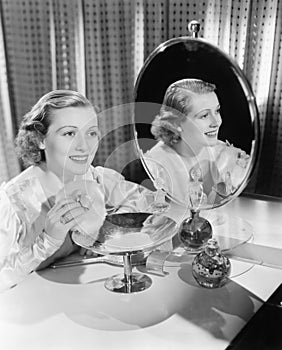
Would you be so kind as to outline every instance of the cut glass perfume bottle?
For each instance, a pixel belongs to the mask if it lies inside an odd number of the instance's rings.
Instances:
[[[222,287],[227,281],[230,274],[231,269],[231,265],[229,260],[226,256],[221,253],[218,243],[215,239],[208,239],[207,245],[203,251],[197,254],[193,261],[192,266],[192,272],[194,277],[198,283],[200,285],[207,288],[215,288]]]

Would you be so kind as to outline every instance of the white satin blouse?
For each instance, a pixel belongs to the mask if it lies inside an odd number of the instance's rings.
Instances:
[[[31,166],[16,177],[0,186],[0,291],[5,290],[15,285],[23,279],[62,246],[64,240],[53,238],[43,231],[46,216],[55,200],[49,200],[63,187],[63,183],[55,176],[47,178],[39,166]],[[147,211],[148,205],[145,194],[148,191],[143,187],[125,180],[120,174],[113,170],[101,167],[91,167],[86,174],[81,178],[87,180],[94,181],[97,185],[99,200],[99,206],[103,203],[106,211],[114,208],[121,212]]]

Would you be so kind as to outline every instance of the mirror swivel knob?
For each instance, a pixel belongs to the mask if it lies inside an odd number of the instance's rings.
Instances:
[[[194,20],[193,20],[188,23],[188,29],[190,33],[191,31],[193,39],[198,37],[198,34],[200,30],[200,23],[198,21]]]

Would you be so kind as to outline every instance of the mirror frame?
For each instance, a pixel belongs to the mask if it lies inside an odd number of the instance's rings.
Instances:
[[[253,174],[258,157],[258,153],[260,141],[260,134],[258,110],[255,97],[250,84],[245,75],[235,60],[230,57],[220,49],[201,38],[194,38],[187,36],[180,37],[171,39],[159,45],[148,57],[145,61],[137,77],[134,87],[134,103],[157,103],[162,104],[162,101],[157,102],[147,101],[138,101],[138,90],[145,72],[158,55],[163,54],[168,49],[175,45],[181,44],[185,46],[189,45],[195,48],[200,45],[210,51],[218,55],[223,59],[230,64],[231,69],[245,96],[251,121],[250,121],[253,132],[253,138],[251,144],[250,157],[251,161],[246,171],[244,179],[231,197],[224,199],[212,208],[219,207],[229,202],[238,196],[243,191]],[[154,178],[145,161],[143,151],[140,147],[138,140],[138,133],[136,129],[136,119],[134,113],[134,139],[137,150],[139,153],[141,162],[150,180],[154,182]],[[169,199],[183,206],[186,203],[184,203],[171,195],[172,194],[165,192]],[[177,77],[174,81],[187,77],[187,75],[183,75],[183,77]],[[211,208],[203,208],[203,210],[208,209],[213,209]],[[192,78],[198,78],[196,75]]]

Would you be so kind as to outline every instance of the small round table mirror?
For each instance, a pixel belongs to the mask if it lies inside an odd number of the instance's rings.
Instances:
[[[190,209],[191,215],[181,225],[179,237],[187,250],[196,251],[212,236],[212,225],[200,215],[200,211],[220,207],[239,195],[245,187],[254,168],[258,149],[259,133],[257,108],[254,95],[248,81],[236,62],[218,48],[202,39],[187,36],[168,40],[155,49],[145,62],[140,72],[135,85],[135,107],[134,116],[136,141],[142,164],[156,188],[162,190],[170,200]]]

